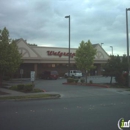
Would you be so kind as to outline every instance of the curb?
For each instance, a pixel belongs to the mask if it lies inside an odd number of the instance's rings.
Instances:
[[[89,86],[93,86],[105,88],[111,88],[107,85],[97,84],[87,84],[75,83],[63,83],[61,84],[68,85],[76,85]]]
[[[21,99],[23,98],[19,99],[0,99],[0,101],[22,101],[35,100],[41,100],[54,99],[58,99],[62,96],[59,94],[55,94],[57,95],[52,94],[50,97],[46,97],[36,98],[27,98],[23,99],[25,98]],[[17,97],[17,96],[16,95],[16,97]]]

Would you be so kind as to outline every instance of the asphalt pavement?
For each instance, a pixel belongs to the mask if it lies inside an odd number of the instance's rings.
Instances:
[[[56,80],[45,80],[41,79],[35,80],[35,88],[38,88],[43,90],[47,92],[33,93],[24,93],[11,90],[3,88],[0,87],[0,91],[7,93],[9,94],[0,95],[1,96],[20,96],[36,94],[41,94],[45,93],[52,94],[60,94],[61,96],[61,98],[65,98],[80,97],[84,97],[96,95],[101,95],[99,96],[106,95],[114,95],[115,93],[124,94],[129,94],[129,91],[126,91],[126,89],[104,88],[102,88],[94,86],[94,87],[92,86],[68,85],[61,84],[67,81],[66,80],[66,79],[62,78],[60,78]],[[5,83],[7,88],[8,88],[13,85],[24,83],[25,84],[31,83],[30,79],[28,78],[29,79],[25,78],[27,79],[12,79],[14,80],[4,82],[4,85]],[[88,76],[88,81],[91,80],[93,80],[94,83],[99,83],[97,82],[104,83],[109,83],[110,79],[110,77],[95,76],[91,77],[93,76],[89,77]],[[112,81],[115,82],[115,80]]]
[[[129,103],[130,96],[130,92],[125,89],[108,88],[104,88],[93,86],[67,85],[61,84],[67,80],[62,78],[57,80],[42,80],[40,79],[35,81],[35,88],[45,89],[47,93],[56,93],[61,94],[61,98],[59,99],[40,100],[12,101],[0,101],[0,130],[57,130],[119,130],[117,124],[120,118],[124,118],[125,122],[126,121],[130,120],[130,101]],[[11,81],[7,86],[19,83],[30,83],[30,79],[19,81],[18,79],[15,81]],[[21,93],[12,91],[12,96],[14,93],[19,95]],[[99,77],[101,79],[97,79],[102,81],[104,77]],[[9,91],[6,88],[6,92],[9,92]],[[4,88],[0,88],[0,90],[2,89]]]
[[[20,101],[16,101],[12,102],[8,101],[1,101],[0,104],[0,130],[119,130],[117,126],[118,120],[123,117],[125,121],[126,121],[130,120],[130,103],[129,101],[130,95],[122,95],[116,94],[111,96],[107,95],[101,96],[98,95],[86,97],[64,98],[53,100],[55,99],[47,100],[42,100]]]

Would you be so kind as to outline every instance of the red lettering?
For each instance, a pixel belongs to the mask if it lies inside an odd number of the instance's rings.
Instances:
[[[71,57],[73,58],[75,55],[75,53],[72,53]]]
[[[59,50],[58,55],[60,55],[60,51]]]
[[[59,52],[51,51],[47,51],[48,56],[49,55],[53,55],[61,57],[64,56],[69,56],[69,54],[72,59],[75,55],[75,53],[69,53],[63,52],[57,51]]]
[[[60,58],[63,54],[62,51],[59,55]]]
[[[58,52],[53,52],[53,55],[58,55]]]
[[[72,57],[72,53],[70,53],[70,57]]]
[[[53,52],[55,51],[50,51],[50,55],[53,55]]]
[[[75,53],[73,53],[73,56],[75,56]]]
[[[64,56],[67,56],[67,54],[68,53],[64,52]]]

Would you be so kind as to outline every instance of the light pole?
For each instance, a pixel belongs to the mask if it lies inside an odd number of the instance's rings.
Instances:
[[[68,61],[68,77],[70,77],[70,15],[64,17],[69,19],[69,48]]]
[[[129,66],[129,36],[128,23],[128,12],[127,11],[130,11],[130,8],[126,8],[126,32],[127,44],[127,55],[128,69],[128,87],[130,87],[129,78],[130,80],[129,76],[130,77],[129,69],[130,71]]]
[[[102,44],[105,44],[103,43],[101,43],[101,48],[102,46]]]
[[[112,50],[112,56],[113,54],[113,46],[110,46]]]

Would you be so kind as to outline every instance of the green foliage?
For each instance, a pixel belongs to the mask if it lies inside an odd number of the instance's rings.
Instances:
[[[24,84],[20,84],[18,85],[17,86],[17,90],[19,90],[20,91],[24,89]]]
[[[128,74],[126,73],[122,74],[119,75],[118,73],[115,77],[115,79],[118,84],[128,86]]]
[[[43,92],[43,90],[37,88],[33,89],[32,93],[33,92],[37,92],[35,93],[39,92]]]
[[[94,82],[91,80],[88,82],[91,84]]]
[[[110,76],[111,78],[110,84],[111,82],[112,84],[112,77],[114,77],[118,80],[115,80],[120,83],[120,78],[121,80],[122,79],[122,83],[123,81],[124,83],[122,76],[123,71],[127,71],[128,63],[127,64],[127,59],[126,55],[123,55],[123,57],[120,57],[118,54],[117,56],[111,55],[109,60],[108,61],[103,67],[104,71],[105,70],[103,74],[105,76]]]
[[[74,79],[72,78],[67,78],[67,83],[73,83],[74,81]]]
[[[31,84],[27,84],[25,85],[24,86],[24,92],[28,92],[33,90],[33,85]]]
[[[85,79],[80,79],[80,82],[83,83],[85,82]]]
[[[12,90],[16,90],[24,92],[31,92],[33,89],[33,85],[31,84],[18,84],[20,85],[11,86],[10,89]],[[38,91],[38,89],[37,89],[33,92]]]
[[[36,44],[32,44],[28,43],[28,45],[33,46],[38,46]]]
[[[78,83],[78,79],[74,79],[74,82],[77,83]]]
[[[7,81],[10,80],[10,77],[8,76],[5,76],[4,75],[3,80]]]
[[[123,71],[127,71],[128,69],[128,59],[126,55],[123,55],[121,62],[122,60],[121,65]],[[130,60],[130,59],[129,58],[129,60]]]
[[[17,85],[13,86],[12,86],[8,89],[14,90],[18,90],[18,89]]]
[[[121,60],[118,54],[118,56],[111,55],[109,60],[108,61],[104,66],[105,67],[103,67],[105,71],[104,72],[104,76],[114,76],[118,73],[116,72],[122,72],[121,64]]]
[[[97,50],[95,49],[89,39],[88,42],[81,41],[80,45],[78,49],[76,51],[75,61],[77,68],[85,72],[86,74],[86,71],[91,71],[89,70],[94,68],[94,67],[93,65],[95,57]],[[87,81],[87,73],[86,75],[86,83]]]
[[[0,31],[0,39],[1,37],[0,42],[0,73],[2,77],[5,75],[12,74],[16,71],[22,62],[21,57],[22,57],[18,50],[18,48],[14,40],[9,39],[9,32],[5,27],[4,29]]]

